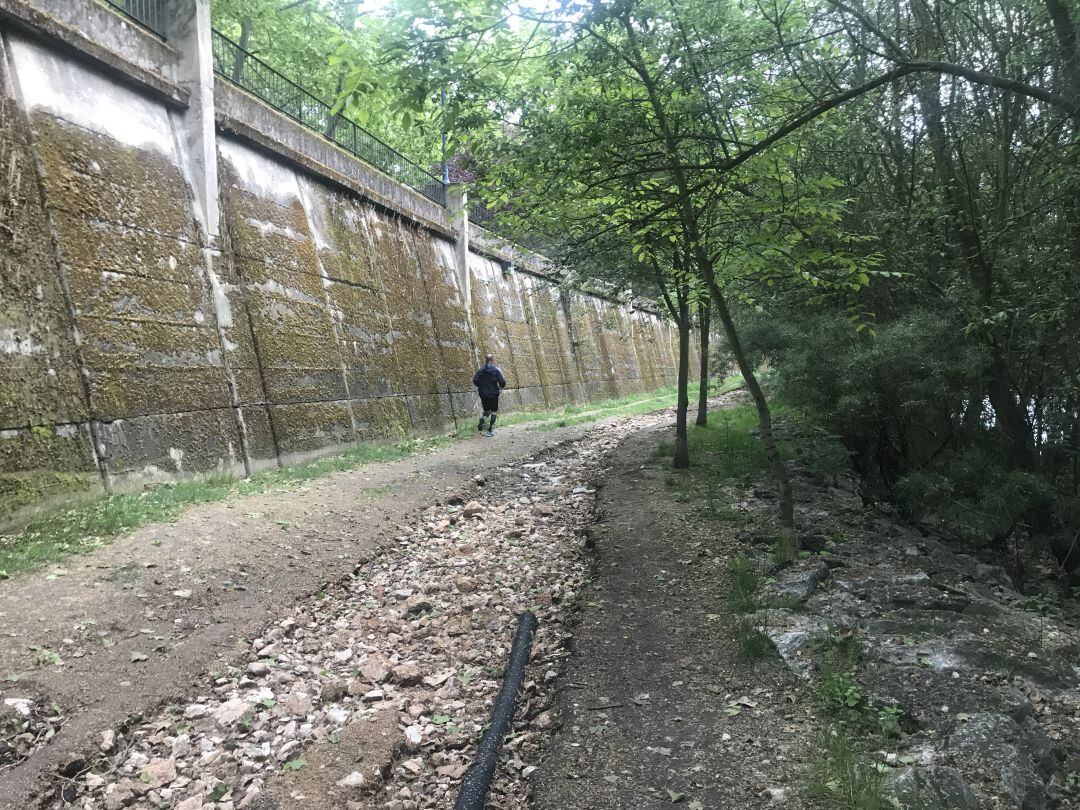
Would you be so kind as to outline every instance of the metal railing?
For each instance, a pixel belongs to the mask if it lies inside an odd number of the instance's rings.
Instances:
[[[213,59],[215,72],[261,99],[280,112],[292,118],[304,126],[319,133],[347,151],[442,205],[446,206],[446,188],[443,182],[343,115],[333,114],[331,105],[306,90],[253,55],[237,43],[215,29],[212,33]]]
[[[492,230],[492,228],[496,213],[481,202],[475,202],[470,204],[468,214],[470,222]]]
[[[163,38],[166,36],[166,10],[167,0],[104,0],[111,6],[149,30]]]

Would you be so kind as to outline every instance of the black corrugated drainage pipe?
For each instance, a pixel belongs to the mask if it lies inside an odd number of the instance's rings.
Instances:
[[[498,764],[498,754],[515,712],[517,699],[524,677],[525,667],[528,661],[538,620],[530,610],[520,614],[508,664],[501,689],[495,703],[490,724],[479,744],[475,761],[465,775],[453,810],[483,810],[487,794]]]

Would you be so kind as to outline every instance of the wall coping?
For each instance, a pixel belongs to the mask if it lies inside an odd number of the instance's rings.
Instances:
[[[410,219],[426,229],[451,239],[455,237],[450,212],[444,207],[357,157],[345,151],[327,139],[274,109],[264,101],[219,76],[215,76],[215,114],[219,129],[240,138],[264,151],[285,159],[306,171],[354,193],[387,210]]]
[[[69,54],[130,85],[134,85],[170,107],[187,108],[189,93],[174,81],[178,59],[176,51],[164,41],[92,0],[0,0],[0,21],[21,32],[60,47]]]

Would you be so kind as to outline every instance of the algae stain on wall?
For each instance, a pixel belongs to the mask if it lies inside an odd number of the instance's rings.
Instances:
[[[505,407],[540,407],[637,390],[663,382],[670,367],[670,339],[656,319],[578,292],[564,292],[537,275],[504,272],[500,262],[474,252],[467,255],[472,304],[466,303],[453,242],[231,136],[218,135],[222,236],[213,242],[198,225],[175,118],[165,108],[85,66],[59,59],[33,43],[14,38],[21,105],[0,71],[0,169],[10,181],[0,198],[0,492],[15,506],[40,498],[51,486],[93,486],[100,461],[110,480],[166,477],[218,470],[243,470],[324,453],[354,442],[442,430],[475,414],[472,372],[483,353],[495,353],[510,382]],[[99,99],[111,99],[107,116]]]

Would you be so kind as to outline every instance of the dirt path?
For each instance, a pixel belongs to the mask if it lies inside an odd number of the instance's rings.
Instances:
[[[476,500],[431,506],[393,530],[378,554],[313,596],[263,612],[257,636],[243,643],[221,669],[174,690],[173,699],[117,730],[67,778],[54,778],[46,791],[22,806],[95,808],[160,807],[175,810],[280,810],[315,807],[330,810],[431,810],[450,807],[497,693],[517,615],[528,607],[541,620],[514,728],[504,748],[507,758],[488,799],[491,807],[514,810],[528,808],[528,780],[553,725],[550,709],[570,639],[567,624],[587,578],[586,542],[594,517],[596,487],[607,476],[607,458],[625,437],[672,422],[669,412],[598,424],[562,443],[519,457],[474,486]]]
[[[327,583],[337,580],[392,543],[424,508],[475,487],[473,476],[486,476],[598,429],[589,425],[540,432],[523,426],[501,430],[494,441],[463,442],[416,457],[327,476],[297,488],[194,508],[173,524],[151,525],[88,555],[71,558],[60,573],[44,571],[0,584],[0,673],[6,708],[46,716],[39,726],[42,745],[29,758],[0,772],[0,808],[22,807],[37,778],[76,772],[86,763],[86,753],[97,749],[102,731],[120,728],[127,720],[192,691],[209,672],[222,671],[248,653],[248,640],[263,630],[267,620]]]
[[[613,810],[617,808],[660,808],[801,807],[792,774],[807,736],[809,717],[792,702],[804,687],[773,658],[757,663],[740,663],[740,652],[727,629],[730,611],[726,603],[726,565],[739,548],[731,527],[690,517],[690,504],[675,503],[665,485],[667,463],[651,457],[662,435],[653,429],[629,437],[613,454],[597,503],[595,575],[582,594],[583,608],[574,621],[572,651],[554,714],[560,727],[538,771],[532,776],[535,810]]]

